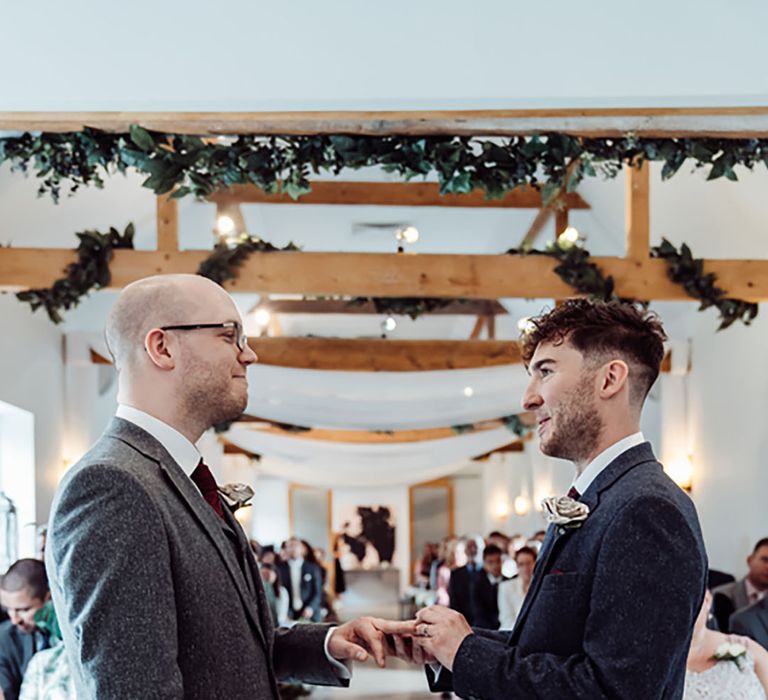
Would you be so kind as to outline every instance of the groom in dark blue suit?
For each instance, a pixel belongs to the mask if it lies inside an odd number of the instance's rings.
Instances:
[[[582,299],[569,301],[534,321],[533,329],[522,338],[522,355],[531,376],[522,404],[536,416],[541,450],[547,455],[572,461],[577,471],[568,498],[548,499],[549,527],[527,596],[511,634],[473,630],[459,613],[439,606],[424,609],[417,617],[415,641],[443,666],[429,671],[431,690],[452,690],[463,698],[636,699],[681,698],[693,624],[703,599],[707,562],[696,513],[690,498],[667,477],[639,429],[641,411],[646,395],[659,374],[665,336],[659,321],[627,304],[593,303]]]

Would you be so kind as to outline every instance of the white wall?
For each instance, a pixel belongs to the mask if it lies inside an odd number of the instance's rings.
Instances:
[[[0,559],[3,563],[0,567],[0,573],[4,572],[15,559],[35,556],[36,533],[35,482],[34,415],[30,412],[0,401],[0,489],[13,503],[16,509],[17,525],[15,548],[8,551],[0,551]]]
[[[703,0],[695,5],[648,0],[641,7],[605,0],[577,3],[567,0],[551,0],[545,4],[487,0],[470,3],[457,0],[391,0],[383,5],[355,1],[270,3],[263,0],[228,0],[205,12],[180,0],[163,2],[99,3],[89,0],[55,3],[31,0],[3,5],[4,40],[0,46],[0,110],[123,109],[127,110],[172,109],[378,108],[469,105],[480,106],[540,105],[653,103],[733,103],[736,96],[766,95],[764,28],[768,22],[768,5],[758,0],[734,0],[729,3]],[[720,50],[726,36],[739,43],[728,61]],[[51,68],[61,64],[62,37],[66,37],[66,69]],[[107,55],[93,59],[95,46],[111,46]]]
[[[768,488],[768,305],[763,303],[757,320],[748,328],[738,325],[719,333],[713,333],[714,314],[710,312],[697,315],[693,339],[692,371],[689,383],[694,479],[692,496],[698,510],[712,567],[741,576],[746,573],[745,559],[757,540],[768,535],[768,520],[765,499]]]
[[[64,387],[61,330],[50,322],[43,310],[31,315],[29,306],[21,303],[11,294],[0,295],[0,321],[2,327],[0,341],[0,400],[31,412],[35,419],[35,522],[46,523],[53,493],[63,469],[64,426],[62,420]]]

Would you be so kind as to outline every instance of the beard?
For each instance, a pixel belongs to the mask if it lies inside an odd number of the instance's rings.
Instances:
[[[190,381],[185,386],[186,390],[182,402],[185,413],[207,428],[221,423],[235,420],[241,416],[246,408],[248,399],[246,382],[240,391],[239,383],[228,374],[223,373],[221,367],[210,366],[202,362],[196,362],[189,372]]]
[[[583,461],[593,452],[597,445],[603,426],[595,401],[592,386],[594,377],[590,374],[585,374],[574,388],[561,398],[556,408],[549,413],[551,417],[549,435],[541,439],[540,448],[543,453],[552,457],[574,461]]]

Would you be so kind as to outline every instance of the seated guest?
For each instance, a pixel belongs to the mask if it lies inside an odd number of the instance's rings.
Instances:
[[[35,559],[21,559],[14,563],[0,581],[0,604],[8,613],[10,619],[0,624],[0,687],[4,700],[17,700],[26,668],[34,653],[49,646],[48,634],[37,626],[34,616],[50,598],[47,578],[43,562]]]
[[[760,601],[733,614],[730,619],[729,626],[730,630],[735,634],[740,634],[749,637],[765,648],[768,648],[768,595]]]
[[[454,569],[451,573],[448,588],[449,606],[463,615],[471,626],[475,624],[472,606],[472,590],[476,576],[480,569],[475,560],[478,552],[477,542],[474,538],[470,537],[464,540],[464,553],[466,557],[467,563]]]
[[[263,564],[260,568],[260,573],[264,584],[264,588],[273,621],[276,626],[287,626],[289,619],[290,597],[286,588],[281,585],[276,567],[270,564]]]
[[[290,618],[294,620],[303,620],[320,621],[322,592],[321,573],[318,565],[304,559],[304,545],[298,537],[291,537],[285,544],[285,552],[287,560],[280,563],[278,569],[281,584],[288,590],[291,602],[289,613]]]
[[[77,696],[74,680],[56,616],[51,602],[49,601],[34,615],[38,628],[45,630],[49,635],[50,647],[34,654],[27,667],[19,695],[19,700],[74,700]]]
[[[523,546],[515,554],[515,561],[518,573],[516,577],[500,582],[498,590],[498,602],[500,629],[512,629],[530,585],[537,554],[533,548]]]
[[[752,553],[747,559],[748,571],[747,576],[738,581],[720,586],[713,590],[715,612],[718,622],[723,631],[728,631],[727,621],[733,613],[756,603],[764,598],[768,592],[768,538],[763,538],[757,542]]]
[[[712,601],[712,594],[707,591],[694,627],[690,650],[687,660],[684,693],[684,700],[737,700],[742,699],[765,700],[768,689],[768,651],[749,638],[726,634],[706,628],[706,624]],[[729,654],[726,658],[718,659],[722,645],[728,645]]]
[[[472,616],[476,627],[484,629],[490,629],[494,630],[499,628],[498,590],[501,582],[505,580],[501,573],[502,565],[502,549],[496,545],[490,544],[483,549],[483,567],[474,578],[474,583],[470,589]]]

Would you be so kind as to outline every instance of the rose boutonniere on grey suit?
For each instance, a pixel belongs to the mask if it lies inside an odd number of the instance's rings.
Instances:
[[[590,511],[588,506],[567,496],[561,497],[549,497],[542,500],[541,502],[545,519],[559,528],[573,529],[581,526],[588,516]]]
[[[228,484],[218,485],[218,491],[232,512],[244,507],[251,506],[250,502],[254,495],[254,491],[249,485],[241,483],[230,483]]]

